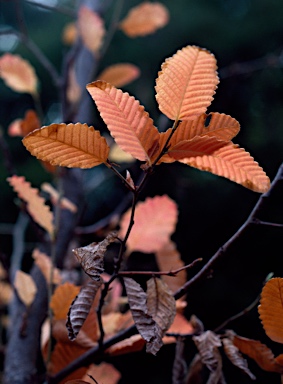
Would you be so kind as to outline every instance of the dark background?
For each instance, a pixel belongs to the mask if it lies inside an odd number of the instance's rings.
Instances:
[[[170,22],[166,27],[149,36],[130,39],[118,30],[99,66],[98,72],[108,65],[121,62],[132,62],[141,69],[141,77],[123,89],[138,98],[160,129],[165,129],[167,121],[161,118],[155,99],[154,87],[157,74],[163,61],[184,46],[193,44],[206,48],[215,54],[218,63],[220,82],[213,102],[209,110],[228,114],[240,121],[241,131],[233,141],[250,152],[272,181],[283,159],[282,117],[283,113],[283,4],[277,0],[169,0],[161,2],[167,6],[170,13]],[[260,195],[225,179],[178,164],[160,165],[140,197],[168,194],[179,206],[179,221],[173,238],[186,263],[200,257],[207,261],[244,223]],[[283,277],[282,260],[282,228],[254,226],[241,237],[214,270],[213,277],[202,281],[188,292],[186,315],[196,314],[203,322],[206,329],[213,329],[225,320],[248,306],[260,293],[265,277],[272,271],[275,276]],[[43,181],[50,181],[51,177],[42,167],[24,148],[20,138],[10,138],[7,134],[8,125],[16,118],[22,118],[25,110],[34,104],[29,95],[15,93],[0,82],[0,123],[18,174],[26,176],[33,186],[39,187]],[[21,0],[29,35],[61,73],[62,59],[69,48],[62,43],[62,32],[65,25],[72,20],[71,16],[32,5]],[[81,225],[94,223],[111,212],[124,196],[125,192],[119,181],[102,166],[85,172],[85,193],[89,202]],[[139,377],[135,376],[135,383],[171,382],[170,363],[165,366],[164,357],[173,355],[172,347],[165,347],[156,358],[150,356],[143,360],[139,354],[127,357],[126,368],[123,359],[114,360],[123,372],[121,384],[130,382],[133,374],[139,369]],[[18,215],[15,197],[6,181],[5,157],[2,153],[0,167],[0,188],[1,192],[0,211],[0,252],[9,257],[12,249],[11,227]],[[40,96],[46,119],[43,123],[61,122],[59,97],[48,73],[24,45],[20,43],[12,50],[32,63],[40,80]],[[255,307],[250,313],[229,325],[239,335],[263,341],[274,351],[275,355],[283,352],[283,346],[272,342],[264,333]],[[282,197],[283,187],[281,182],[270,199],[270,204],[262,214],[262,219],[282,223],[283,211]],[[0,1],[0,18],[1,30],[9,26],[19,30],[19,21],[11,2]],[[257,383],[280,383],[279,375],[262,372],[253,361],[249,361],[250,367],[257,377]],[[252,381],[227,363],[227,383],[248,383]],[[129,9],[140,1],[124,1],[121,17],[125,16]],[[105,130],[93,106],[93,125]],[[126,165],[136,178],[139,172],[139,164]],[[110,6],[105,16],[107,27],[110,22],[114,6]],[[74,1],[59,1],[58,6],[67,6],[73,10]],[[188,359],[195,350],[190,343],[188,349]],[[1,35],[0,48],[5,53],[4,39]],[[33,242],[32,232],[27,240]]]

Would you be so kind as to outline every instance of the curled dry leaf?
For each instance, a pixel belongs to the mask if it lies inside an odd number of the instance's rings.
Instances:
[[[97,76],[97,80],[101,80],[111,84],[114,86],[119,88],[124,86],[128,84],[136,79],[140,76],[140,71],[138,67],[132,64],[128,63],[118,63],[110,66],[106,68]]]
[[[41,160],[50,162],[53,165],[82,168],[91,168],[102,163],[106,163],[109,151],[109,147],[106,142],[105,138],[101,136],[100,132],[96,130],[91,126],[79,123],[67,124],[52,124],[41,128],[29,134],[23,139],[23,143],[27,149],[34,156]]]
[[[50,210],[49,206],[45,205],[45,200],[40,196],[38,189],[32,188],[30,183],[26,181],[24,177],[14,175],[7,179],[9,183],[17,193],[19,197],[27,203],[27,209],[34,221],[47,231],[52,238],[54,234],[53,214]]]
[[[194,46],[187,46],[180,50],[175,54],[163,63],[156,82],[156,99],[162,113],[172,120],[192,120],[203,114],[211,103],[219,81],[216,62],[214,55],[204,49]]]
[[[166,7],[162,3],[156,2],[151,2],[145,1],[135,7],[131,8],[129,12],[124,19],[120,22],[120,27],[127,36],[134,38],[134,37],[143,36],[154,33],[157,30],[163,27],[168,23],[169,19],[169,13]]]
[[[70,306],[74,299],[78,294],[80,290],[80,287],[76,286],[75,285],[68,282],[65,283],[56,287],[52,296],[50,303],[50,308],[52,309],[55,321],[56,320],[66,320],[67,316]]]
[[[152,198],[147,198],[144,202],[140,202],[136,205],[135,218],[135,224],[133,227],[127,242],[127,246],[128,252],[139,251],[147,253],[156,252],[164,247],[168,242],[175,229],[177,221],[178,211],[176,203],[166,195],[161,196],[156,196]],[[119,237],[124,238],[128,227],[131,213],[129,209],[122,217],[120,225]]]
[[[99,14],[93,11],[85,6],[81,6],[79,10],[78,19],[78,30],[84,44],[93,54],[96,54],[100,49],[103,43],[103,39],[105,35],[105,30],[104,23],[102,19]]]
[[[78,209],[76,205],[74,204],[68,199],[64,197],[60,198],[60,194],[59,193],[51,184],[47,183],[43,183],[41,186],[41,189],[46,192],[51,196],[52,203],[54,204],[58,204],[59,199],[60,201],[60,207],[63,209],[67,209],[73,213],[76,213]]]
[[[32,277],[28,274],[20,270],[19,269],[16,273],[14,282],[14,286],[19,297],[22,302],[28,307],[32,304],[35,298],[37,292],[37,288],[35,283]]]
[[[95,242],[87,246],[79,248],[72,250],[87,275],[89,275],[93,280],[100,281],[100,276],[104,270],[104,255],[110,243],[114,242],[117,238],[117,232],[113,232],[109,233],[103,241],[97,243]]]
[[[260,304],[258,308],[259,313],[262,324],[267,335],[274,341],[279,343],[283,343],[283,305],[282,301],[283,291],[283,278],[271,278],[265,285],[262,290]]]
[[[151,165],[151,159],[158,150],[159,142],[159,133],[157,129],[153,124],[153,121],[138,100],[126,93],[103,81],[96,81],[87,85],[87,89],[91,96],[95,102],[98,109],[112,136],[121,149],[128,153],[138,160],[146,161]]]
[[[17,119],[10,124],[8,128],[8,134],[11,136],[20,136],[22,137],[26,135],[34,130],[39,128],[40,126],[40,121],[35,111],[33,110],[27,110],[25,114],[24,119]]]
[[[49,285],[50,283],[51,275],[51,271],[53,268],[52,275],[52,283],[57,285],[61,283],[63,281],[62,280],[59,269],[54,267],[52,264],[50,257],[44,253],[39,251],[39,249],[34,249],[32,256],[35,261],[35,263],[41,271],[46,280]]]
[[[17,92],[24,93],[29,93],[35,96],[37,93],[37,86],[38,80],[34,69],[29,62],[24,59],[18,55],[16,55],[9,53],[5,53],[0,59],[0,76],[4,81],[8,87]]]

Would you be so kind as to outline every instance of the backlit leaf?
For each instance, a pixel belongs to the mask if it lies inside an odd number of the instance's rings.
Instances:
[[[50,211],[50,207],[46,205],[43,197],[39,196],[39,192],[37,188],[32,188],[30,183],[26,181],[23,176],[18,176],[14,175],[7,179],[9,183],[17,193],[19,197],[27,203],[27,209],[30,214],[36,223],[46,230],[50,235],[52,237],[54,233],[53,217],[53,213]]]
[[[283,304],[282,300],[283,292],[283,278],[271,278],[265,285],[262,290],[260,304],[258,308],[259,313],[262,324],[267,335],[274,341],[279,343],[283,343]]]
[[[117,232],[110,232],[103,241],[99,242],[93,242],[87,246],[78,248],[73,250],[73,252],[87,275],[89,275],[93,280],[100,281],[100,276],[104,270],[104,255],[106,251],[109,244],[115,241],[117,237]]]
[[[78,19],[78,30],[84,44],[93,54],[97,53],[100,49],[103,43],[103,39],[105,35],[105,30],[104,23],[103,19],[99,15],[99,14],[93,11],[85,6],[81,6],[79,10]]]
[[[121,91],[110,84],[102,81],[96,81],[87,85],[87,89],[95,102],[99,111],[111,134],[114,138],[117,144],[126,152],[130,154],[135,158],[142,161],[146,160],[150,164],[153,156],[158,149],[159,135],[157,128],[153,125],[153,121],[148,114],[136,99],[128,94]]]
[[[52,124],[41,128],[29,134],[23,139],[23,143],[31,154],[44,161],[47,161],[54,165],[69,167],[90,168],[106,162],[109,151],[109,147],[106,142],[105,138],[101,136],[99,131],[95,130],[92,126],[88,126],[80,123],[66,125],[67,124]]]
[[[37,292],[37,288],[35,283],[32,277],[28,274],[20,270],[19,269],[16,273],[14,282],[14,286],[21,301],[28,307],[33,303],[35,296]]]
[[[175,54],[163,63],[156,82],[156,97],[160,111],[172,120],[192,120],[204,113],[212,101],[219,79],[216,71],[217,67],[214,55],[204,49],[194,46],[187,46],[180,50]]]
[[[133,38],[139,36],[143,36],[154,33],[158,29],[162,28],[168,23],[169,19],[169,13],[166,7],[162,3],[156,2],[149,2],[145,1],[135,7],[131,8],[129,12],[124,19],[120,22],[120,27],[126,35]]]
[[[4,81],[8,87],[17,92],[24,93],[29,93],[33,95],[37,95],[37,86],[38,80],[34,69],[29,62],[24,59],[18,55],[16,55],[9,53],[5,53],[0,59],[0,76]]]
[[[23,119],[17,119],[10,124],[8,128],[8,134],[11,136],[24,136],[36,129],[38,129],[41,125],[38,117],[35,111],[33,110],[27,110]]]
[[[135,251],[139,251],[147,253],[155,252],[161,249],[169,240],[175,229],[177,221],[178,211],[176,203],[166,195],[161,196],[156,196],[152,198],[148,198],[143,202],[137,202],[135,214],[135,224],[133,227],[127,242],[127,248],[129,252]],[[124,238],[127,230],[130,218],[131,212],[129,209],[122,217],[120,225],[119,237]]]
[[[65,283],[56,287],[53,294],[50,302],[50,306],[53,312],[54,318],[56,320],[66,320],[67,316],[70,306],[74,299],[78,294],[80,290],[80,287],[75,285],[68,282]]]
[[[39,249],[34,249],[32,256],[35,262],[35,263],[41,271],[46,280],[48,284],[50,284],[51,274],[51,269],[53,269],[52,276],[52,283],[57,285],[61,283],[62,280],[59,269],[54,267],[52,264],[51,259],[49,256],[44,253],[39,251]]]
[[[138,67],[132,64],[128,63],[117,63],[119,64],[114,64],[104,69],[97,77],[98,80],[101,80],[111,84],[116,87],[122,87],[133,81],[139,77],[140,73],[140,71]]]
[[[140,334],[147,343],[146,348],[147,352],[151,353],[155,355],[163,345],[162,338],[162,331],[157,323],[153,319],[148,312],[146,300],[147,300],[147,296],[139,284],[134,280],[125,276],[124,281],[127,293],[129,304],[135,324]]]

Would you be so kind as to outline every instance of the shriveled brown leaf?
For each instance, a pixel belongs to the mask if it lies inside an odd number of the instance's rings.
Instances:
[[[166,7],[162,3],[156,2],[151,2],[145,1],[135,7],[131,8],[129,12],[124,19],[120,22],[120,27],[127,36],[134,38],[134,37],[143,36],[154,33],[157,30],[164,27],[168,23],[169,19],[169,13]]]
[[[27,110],[23,119],[17,119],[10,124],[8,128],[8,134],[11,136],[20,136],[22,137],[26,135],[34,130],[39,128],[41,124],[39,119],[35,111],[33,110]]]
[[[19,197],[27,203],[27,209],[30,214],[36,223],[40,225],[43,228],[53,237],[54,231],[53,218],[53,214],[50,210],[49,206],[45,205],[45,200],[39,194],[38,189],[32,188],[30,183],[26,181],[23,176],[19,176],[13,175],[7,179],[9,183],[17,193]]]
[[[127,246],[128,252],[139,251],[147,253],[156,252],[164,247],[168,242],[175,229],[177,221],[178,211],[176,203],[166,195],[161,196],[156,196],[152,198],[147,198],[144,202],[140,202],[136,205],[135,218],[135,224],[133,227],[127,242]],[[129,209],[121,218],[120,226],[119,237],[124,238],[127,230],[130,218],[131,212]]]
[[[60,200],[60,207],[63,209],[67,209],[73,213],[76,213],[78,209],[76,205],[71,202],[70,200],[65,197],[61,197],[60,199],[60,194],[59,193],[51,184],[47,183],[43,183],[41,186],[41,189],[45,192],[46,192],[50,195],[53,205],[58,204],[59,200]]]
[[[82,378],[85,382],[90,384],[94,384],[94,382],[91,378],[90,376],[91,376],[100,384],[118,384],[119,380],[120,380],[121,376],[120,372],[111,364],[104,362],[103,362],[98,365],[94,364],[90,365],[86,373]]]
[[[110,243],[114,242],[117,238],[117,232],[110,232],[103,241],[99,242],[93,242],[87,246],[78,248],[73,250],[73,252],[81,265],[86,274],[92,278],[93,280],[100,281],[100,276],[104,270],[104,255]]]
[[[111,84],[114,86],[119,88],[124,86],[130,83],[136,79],[140,76],[140,71],[138,67],[130,63],[118,63],[116,64],[110,65],[110,66],[106,68],[97,76],[97,80],[101,80]]]
[[[63,319],[66,320],[70,305],[74,299],[78,294],[80,290],[80,287],[68,282],[65,283],[56,287],[53,294],[50,302],[50,306],[53,312],[54,318],[55,320],[59,320]]]
[[[58,165],[68,167],[87,168],[91,168],[102,163],[106,163],[109,151],[109,147],[106,142],[105,138],[101,136],[100,132],[92,127],[85,124],[78,123],[74,124],[65,124],[53,124],[34,131],[26,136],[23,140],[23,144],[31,154],[41,160],[50,162],[53,165]]]
[[[283,292],[283,278],[271,278],[265,285],[262,290],[260,302],[258,309],[263,326],[266,333],[272,340],[279,343],[283,343],[283,304],[282,300]]]
[[[88,7],[84,5],[80,7],[78,17],[78,30],[84,44],[93,54],[96,54],[100,49],[103,43],[103,40],[106,32],[103,19],[99,15],[99,14],[93,11]]]
[[[52,274],[52,283],[57,285],[61,283],[63,281],[62,280],[59,269],[54,267],[52,264],[50,257],[44,253],[39,251],[37,248],[33,250],[32,256],[35,261],[35,263],[41,271],[45,278],[48,284],[50,284],[51,274],[51,269],[53,269]]]
[[[28,274],[20,270],[18,270],[15,275],[14,286],[19,297],[22,302],[28,307],[32,304],[35,298],[37,292],[37,288],[35,283],[32,277]]]
[[[126,93],[103,81],[96,81],[87,85],[87,89],[95,102],[98,109],[111,134],[117,143],[123,150],[131,155],[135,158],[142,161],[146,161],[151,165],[151,159],[158,150],[159,134],[157,128],[153,125],[153,121],[138,100]]]
[[[204,113],[213,100],[213,96],[219,82],[219,79],[216,71],[217,67],[214,55],[204,49],[194,46],[186,46],[164,62],[158,75],[156,82],[156,97],[160,111],[172,120],[193,120]]]
[[[147,282],[147,304],[148,312],[159,326],[164,334],[172,324],[176,314],[176,304],[175,299],[172,292],[165,282],[164,283],[161,279],[152,277]]]
[[[37,88],[38,80],[34,69],[28,61],[24,59],[20,56],[9,53],[5,53],[4,55],[0,57],[0,76],[4,81],[8,87],[17,92],[24,93],[29,93],[33,95],[37,95]]]
[[[134,320],[137,328],[140,334],[147,343],[146,348],[147,352],[151,353],[155,355],[163,345],[162,338],[162,331],[157,323],[153,319],[148,312],[146,301],[148,297],[139,284],[134,280],[132,278],[124,277],[124,281],[127,293],[129,304],[132,314]]]

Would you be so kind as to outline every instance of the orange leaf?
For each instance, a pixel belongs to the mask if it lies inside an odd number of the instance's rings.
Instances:
[[[104,23],[98,13],[94,12],[86,6],[81,6],[79,10],[78,19],[78,29],[84,44],[93,54],[97,53],[101,47],[103,43],[103,39],[105,35]]]
[[[82,379],[87,383],[92,384],[94,384],[94,382],[90,376],[94,377],[97,383],[102,384],[116,384],[120,381],[121,376],[120,372],[116,370],[116,368],[111,364],[104,362],[103,362],[98,365],[94,364],[93,364],[89,366],[88,370],[85,375]]]
[[[140,71],[138,67],[132,64],[128,63],[119,63],[110,66],[103,70],[97,77],[98,80],[104,81],[111,84],[116,87],[120,87],[124,86],[138,78],[140,74]]]
[[[23,143],[31,154],[44,161],[48,161],[53,165],[57,165],[69,167],[90,168],[106,162],[109,151],[109,147],[106,142],[105,138],[101,136],[99,131],[88,125],[79,123],[67,125],[63,124],[52,124],[44,127],[29,134],[23,139]]]
[[[9,183],[13,188],[15,192],[17,192],[19,197],[27,203],[27,207],[28,211],[37,224],[44,228],[50,235],[52,237],[54,233],[53,219],[53,215],[50,210],[49,206],[45,205],[45,200],[38,194],[39,192],[37,188],[32,188],[30,183],[26,181],[24,177],[20,177],[15,175],[7,179]]]
[[[147,2],[145,1],[137,6],[130,9],[129,13],[126,16],[120,23],[120,27],[126,35],[133,38],[139,36],[143,36],[154,33],[158,29],[162,28],[168,23],[169,19],[169,13],[167,9],[163,4],[156,2]]]
[[[162,113],[172,120],[192,120],[206,111],[207,107],[211,104],[219,79],[216,71],[217,67],[214,55],[204,49],[194,46],[187,46],[169,58],[163,63],[156,82],[156,98]]]
[[[144,339],[138,334],[139,335],[134,335],[115,344],[108,348],[105,352],[110,355],[112,356],[116,356],[124,354],[136,352],[141,351],[144,347],[146,343]]]
[[[52,266],[52,263],[50,257],[44,253],[39,251],[39,249],[34,249],[32,256],[35,261],[35,263],[41,271],[45,278],[48,284],[50,283],[51,273],[51,268],[54,268],[53,269],[52,276],[53,274],[52,283],[55,284],[60,284],[62,279],[60,273],[59,269]]]
[[[159,133],[148,114],[136,99],[128,94],[121,91],[110,84],[102,81],[96,81],[87,85],[87,89],[94,100],[101,115],[111,134],[115,139],[116,143],[126,152],[130,154],[137,159],[142,161],[146,160],[151,164],[151,159],[158,149]]]
[[[127,246],[128,252],[139,251],[147,253],[156,252],[162,248],[168,241],[173,232],[174,232],[177,221],[178,210],[175,202],[166,195],[161,196],[156,196],[153,198],[147,198],[144,202],[140,202],[136,205],[135,218],[135,224],[133,227],[127,242]],[[128,227],[131,213],[129,209],[123,216],[120,223],[120,228],[119,237],[124,238]]]
[[[9,125],[8,130],[9,135],[12,136],[24,136],[36,129],[40,128],[40,122],[35,111],[31,110],[27,110],[25,114],[25,115],[24,119],[17,119]]]
[[[76,213],[78,209],[76,205],[74,204],[68,199],[64,197],[60,198],[60,195],[58,191],[54,188],[53,188],[51,184],[47,183],[44,183],[41,185],[41,189],[46,192],[50,194],[51,198],[53,204],[58,204],[58,203],[60,199],[60,207],[63,209],[67,209],[73,213]]]
[[[283,291],[283,278],[272,278],[267,282],[262,290],[261,296],[260,305],[258,309],[263,326],[266,333],[272,340],[279,343],[283,343],[283,305],[282,301]]]
[[[192,334],[196,331],[195,330],[191,323],[181,314],[177,312],[173,322],[167,332],[168,334],[172,334],[185,335]],[[163,339],[164,344],[175,343],[177,338],[169,336],[164,336]]]
[[[102,316],[102,322],[106,338],[107,339],[111,338],[113,336],[122,330],[123,330],[133,325],[134,321],[130,310],[129,310],[124,313],[116,312],[112,312]]]
[[[67,45],[72,45],[76,41],[78,32],[77,33],[77,28],[75,23],[73,22],[71,22],[67,24],[66,25],[64,28],[62,38],[63,43]]]
[[[74,299],[78,294],[80,290],[80,287],[79,287],[67,282],[61,285],[60,285],[55,289],[51,299],[50,306],[53,311],[54,317],[55,320],[59,320],[63,319],[66,320],[70,305]]]
[[[8,87],[17,92],[24,93],[29,93],[33,95],[37,95],[37,84],[38,80],[33,67],[31,66],[29,62],[25,60],[18,55],[14,55],[10,53],[5,53],[0,59],[0,76],[4,81]]]
[[[37,290],[36,284],[30,275],[20,270],[17,270],[16,275],[15,274],[14,286],[21,301],[28,307],[33,303]]]
[[[78,103],[80,99],[82,92],[82,90],[77,80],[76,76],[75,67],[73,66],[71,66],[68,73],[68,81],[66,93],[67,100],[71,103]]]

